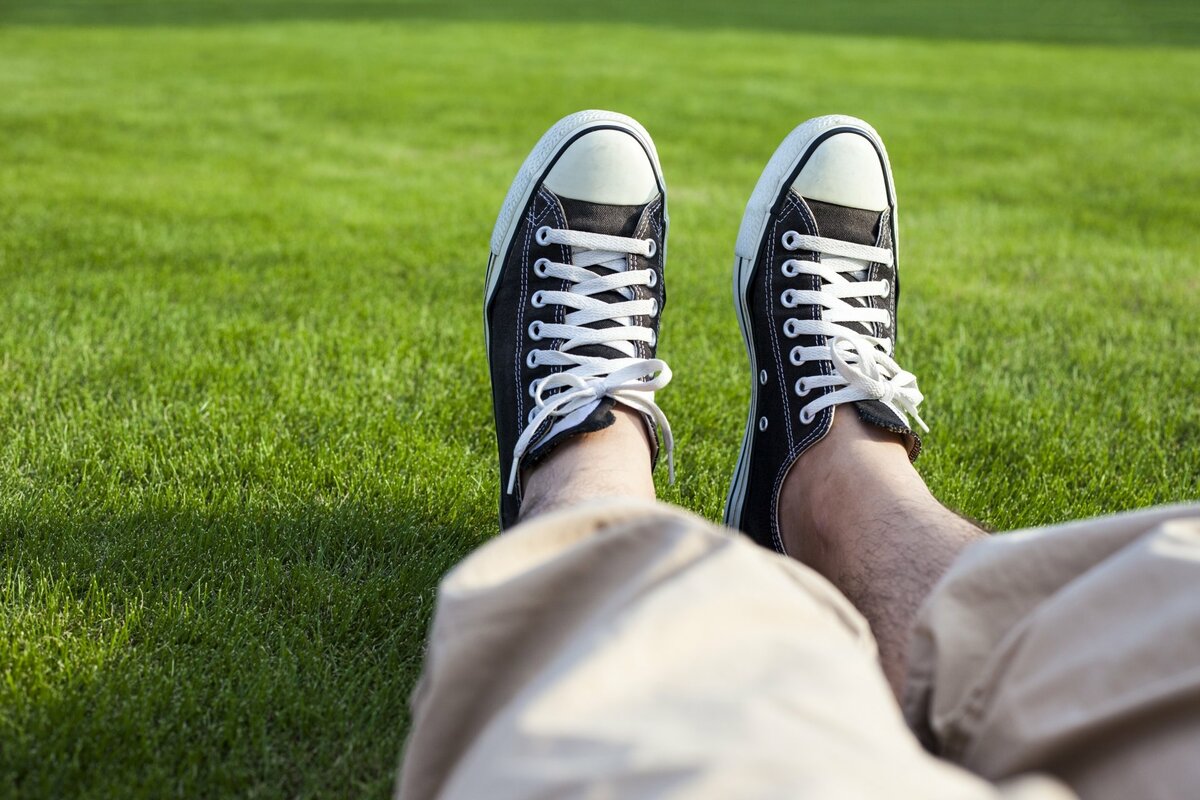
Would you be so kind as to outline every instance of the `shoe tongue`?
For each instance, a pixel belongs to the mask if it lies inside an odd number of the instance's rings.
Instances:
[[[569,229],[622,237],[633,237],[646,205],[627,206],[602,204],[560,197]],[[628,357],[624,353],[605,345],[586,345],[575,348],[570,352],[580,355],[603,358]],[[609,291],[593,296],[607,303],[622,302],[632,298],[617,291]],[[614,320],[600,320],[588,326],[594,328],[617,327],[620,323]],[[600,275],[611,274],[614,270],[598,265],[588,268]]]
[[[882,213],[812,200],[806,198],[806,202],[815,219],[820,236],[863,245],[874,246],[877,241]]]
[[[804,198],[812,213],[817,226],[818,233],[821,237],[859,244],[873,246],[877,243],[882,216],[882,212],[848,207]],[[867,335],[871,333],[868,326],[862,323],[847,322],[843,324],[852,329]],[[849,273],[848,276],[860,280],[866,280],[866,265],[860,272]],[[863,306],[866,302],[861,298],[848,298],[847,302],[852,305]]]
[[[645,205],[627,206],[601,204],[559,197],[569,229],[623,237],[632,237]]]

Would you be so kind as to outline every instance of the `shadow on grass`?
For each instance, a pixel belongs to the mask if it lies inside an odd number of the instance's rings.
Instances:
[[[204,514],[165,509],[122,515],[59,519],[45,514],[31,521],[12,511],[0,523],[0,604],[10,635],[0,645],[0,667],[9,684],[0,688],[0,796],[202,796],[387,796],[407,728],[407,701],[420,669],[424,639],[439,577],[495,528],[492,520],[453,518],[435,511],[422,516],[390,507],[348,504],[335,507],[295,506],[279,511]]]
[[[1200,44],[1200,5],[1191,0],[1147,0],[1135,4],[1122,0],[1014,0],[1002,3],[980,3],[973,0],[867,0],[853,4],[852,12],[842,0],[769,0],[733,4],[723,0],[597,0],[575,3],[546,0],[511,0],[502,3],[479,0],[171,0],[10,0],[0,7],[0,24],[159,26],[237,24],[282,21],[452,20],[486,22],[604,22],[687,28],[757,29],[788,32],[960,39],[1187,46]]]

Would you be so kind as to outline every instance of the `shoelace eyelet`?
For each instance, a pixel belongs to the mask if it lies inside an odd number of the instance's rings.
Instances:
[[[793,318],[788,318],[783,325],[783,332],[787,338],[796,338],[799,334],[799,324],[797,320]]]
[[[885,279],[884,282],[884,290],[881,296],[884,298],[890,297],[892,290],[892,286],[891,282]]]
[[[795,382],[794,388],[797,396],[802,397],[807,396],[811,390],[807,385],[804,378],[800,378]]]
[[[787,259],[781,266],[781,272],[784,276],[789,278],[796,277],[799,273],[799,262],[794,259]]]
[[[796,297],[797,293],[793,289],[788,289],[780,294],[780,303],[786,308],[795,308],[798,304]]]
[[[801,366],[805,363],[803,358],[801,356],[801,352],[799,347],[794,347],[789,352],[789,360],[792,365],[797,366]]]
[[[758,422],[758,427],[759,431],[765,431],[768,426],[768,420],[766,416],[761,416]]]
[[[555,423],[608,396],[651,417],[662,436],[673,478],[672,450],[673,442],[667,420],[654,398],[654,392],[669,382],[672,374],[666,364],[652,356],[658,336],[646,321],[646,313],[658,318],[664,302],[636,286],[655,286],[664,282],[655,268],[644,268],[629,274],[639,256],[658,255],[658,241],[543,226],[536,228],[535,239],[542,246],[557,244],[549,256],[524,267],[540,279],[561,278],[562,287],[545,283],[533,287],[531,303],[538,308],[580,305],[562,294],[578,294],[590,297],[579,323],[569,322],[570,314],[540,319],[526,318],[528,341],[550,340],[567,350],[528,348],[525,361],[530,368],[554,365],[555,381],[550,381],[548,368],[540,370],[526,388],[534,401],[528,409],[527,424],[514,445],[506,492],[511,495],[519,485],[521,459]],[[602,358],[570,352],[576,345],[608,345],[629,357]],[[575,255],[574,263],[564,264],[554,253],[569,251]],[[631,314],[620,305],[632,301],[643,314]],[[607,301],[601,295],[615,291],[622,299]],[[540,353],[548,354],[544,365]],[[589,284],[581,293],[579,285]]]
[[[798,244],[799,234],[795,231],[788,231],[781,237],[781,243],[784,248],[790,251],[798,250]]]
[[[768,381],[768,373],[764,370],[760,370],[759,376],[759,380],[760,384],[765,385]]]
[[[813,414],[809,412],[807,405],[799,412],[799,419],[802,424],[808,424],[812,422],[814,418]]]

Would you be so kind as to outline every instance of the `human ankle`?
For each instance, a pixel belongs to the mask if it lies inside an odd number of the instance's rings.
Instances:
[[[781,488],[778,510],[780,530],[786,552],[804,561],[817,560],[839,545],[831,538],[832,532],[844,530],[843,522],[864,510],[852,504],[860,494],[855,489],[865,483],[874,486],[884,495],[898,480],[907,483],[907,472],[915,477],[903,439],[899,434],[863,422],[851,407],[842,407],[836,410],[830,429],[824,438],[800,456],[790,469]]]
[[[639,414],[622,406],[612,409],[616,421],[601,430],[572,437],[560,445],[541,462],[522,474],[523,496],[519,518],[526,519],[546,511],[601,497],[618,497],[654,499],[655,493],[651,470],[651,448],[647,426]]]

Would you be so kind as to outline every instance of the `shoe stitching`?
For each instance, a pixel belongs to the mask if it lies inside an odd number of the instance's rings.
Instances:
[[[891,337],[893,345],[893,355],[896,348],[895,330],[896,324],[896,311],[894,307],[894,295],[889,292],[889,297],[881,298],[885,307],[889,312],[890,326],[892,333]],[[885,242],[889,238],[886,234],[889,221],[889,213],[886,208],[881,215],[879,225],[879,230],[874,243],[876,247],[883,247]],[[868,278],[870,280],[878,280],[884,266],[876,262],[872,262]],[[875,336],[883,338],[885,331],[884,323],[874,322],[872,330]],[[891,277],[891,284],[894,289],[895,279],[895,273]],[[891,249],[892,242],[888,241],[886,246]]]
[[[522,429],[527,422],[525,418],[524,399],[527,388],[521,380],[524,368],[522,354],[526,348],[524,328],[525,308],[528,291],[528,276],[531,253],[533,233],[540,224],[554,209],[548,202],[545,188],[540,188],[534,202],[530,204],[529,213],[525,235],[525,245],[522,259],[520,263],[521,287],[517,314],[516,343],[514,350],[517,409],[517,429]],[[547,205],[538,212],[538,199]],[[520,500],[520,482],[518,481],[517,499]]]
[[[879,322],[872,323],[871,331],[877,338],[891,338],[893,346],[891,355],[895,356],[898,342],[896,337],[898,304],[895,303],[895,295],[889,292],[889,297],[881,298],[884,309],[889,312],[889,320],[887,324]],[[883,246],[886,240],[888,249],[892,249],[889,233],[889,209],[885,209],[881,214],[878,233],[873,244]],[[874,281],[884,269],[884,265],[873,262],[870,266],[868,278]],[[899,430],[890,421],[885,427],[899,433],[915,433],[906,425]],[[904,420],[904,415],[890,403],[881,403],[899,419]],[[894,290],[898,268],[894,267],[891,276],[891,284]],[[877,415],[870,415],[878,422]]]
[[[660,201],[656,200],[645,209],[634,235],[637,238],[643,238],[650,232],[652,224],[655,229],[655,237],[656,245],[662,239],[661,230],[657,223],[657,212]],[[648,342],[637,341],[636,346],[636,351],[642,359],[655,357]],[[639,317],[637,319],[639,326],[644,319],[645,325],[655,331],[655,337],[657,342],[658,326],[654,324],[654,319],[649,317]],[[655,294],[647,287],[639,286],[635,290],[635,297],[645,296],[653,298]],[[637,270],[642,257],[633,254],[629,255],[630,270]],[[654,269],[651,259],[646,258],[646,268]],[[660,302],[659,306],[661,319],[661,309],[663,304]],[[659,245],[658,253],[663,249]],[[660,275],[659,282],[661,286],[662,280]]]
[[[789,399],[785,390],[784,371],[774,316],[772,312],[775,299],[773,284],[776,254],[775,248],[779,229],[779,217],[772,226],[765,261],[766,273],[763,297],[759,300],[764,304],[765,316],[771,349],[775,362],[776,373],[779,377],[777,392],[780,396],[787,440],[790,445],[794,439],[791,424]]]
[[[539,223],[543,222],[547,217],[551,217],[555,227],[566,228],[568,224],[565,213],[557,196],[542,185],[537,193],[547,205],[545,212],[537,218]],[[540,440],[553,428],[554,420],[545,420],[535,433],[532,442],[537,443],[530,448],[536,451],[537,445],[546,444]],[[563,263],[573,263],[573,255],[570,248],[559,244],[559,255]],[[564,323],[566,310],[561,306],[555,306],[553,320],[559,324]],[[550,340],[550,349],[558,349],[565,340],[561,338]],[[562,372],[563,366],[550,366],[551,374]],[[563,279],[559,290],[566,291],[569,287],[569,282]],[[528,423],[522,415],[519,419],[522,426]],[[528,387],[521,387],[523,393]]]
[[[822,409],[813,421],[809,433],[800,441],[792,445],[777,471],[770,497],[770,517],[772,537],[780,552],[785,552],[778,523],[778,499],[785,476],[795,461],[813,444],[823,438],[827,434],[831,424],[833,409]],[[799,201],[789,192],[785,199],[785,206],[789,206],[796,211],[804,222],[807,229],[815,234],[819,233],[815,219],[805,203]],[[832,368],[826,361],[819,361],[818,366],[824,375],[829,375]],[[786,388],[781,385],[780,390],[786,398]],[[819,261],[819,254],[814,257]]]
[[[657,291],[645,287],[650,298],[659,297],[658,311],[652,328],[655,338],[653,349],[649,343],[643,343],[646,358],[657,357],[657,348],[658,338],[661,333],[661,321],[666,302],[665,263],[665,254],[666,248],[665,231],[662,218],[665,213],[665,197],[662,195],[650,205],[651,211],[649,218],[653,227],[656,245],[656,257],[658,264],[656,271],[658,278]],[[660,451],[660,445],[657,427],[652,426],[654,435],[652,446],[652,467],[656,466]]]
[[[515,328],[514,346],[514,377],[516,405],[516,414],[518,429],[524,417],[523,400],[524,388],[521,384],[522,373],[521,354],[524,348],[523,328],[524,324],[524,310],[528,279],[525,267],[529,260],[530,250],[530,237],[536,221],[535,213],[536,197],[528,206],[522,253],[519,263],[520,286],[519,302],[517,308],[517,324]],[[522,499],[522,488],[518,480],[516,490],[511,496],[519,510]],[[511,460],[511,452],[504,457]],[[501,460],[503,474],[504,460]],[[506,496],[502,494],[502,504]]]
[[[559,198],[543,186],[539,191],[544,197],[549,206],[548,212],[554,216],[555,227],[566,228],[569,224]],[[565,320],[566,311],[564,306],[555,304],[553,320],[557,324],[562,324]],[[567,246],[559,245],[560,254],[563,263],[573,263],[573,252]],[[556,338],[550,341],[550,349],[555,350],[561,347],[565,340],[561,338]],[[570,282],[564,279],[560,279],[559,291],[567,292],[570,287]],[[562,371],[562,366],[555,365],[550,367],[552,375]]]
[[[525,266],[529,262],[531,233],[536,225],[536,198],[528,207],[521,258],[519,262],[520,288],[515,330],[514,353],[514,380],[518,426],[524,417],[523,398],[524,388],[521,384],[522,372],[521,355],[525,345],[523,331],[528,278]]]
[[[633,233],[633,238],[643,238],[648,231],[648,220],[645,209]],[[641,257],[636,254],[631,254],[627,256],[628,270],[633,271],[639,269]],[[634,344],[635,353],[638,358],[647,358],[646,343],[639,341]],[[640,298],[644,291],[648,293],[646,287],[638,286],[633,288],[633,295],[635,299]],[[645,317],[634,317],[631,321],[636,325],[641,326]]]

